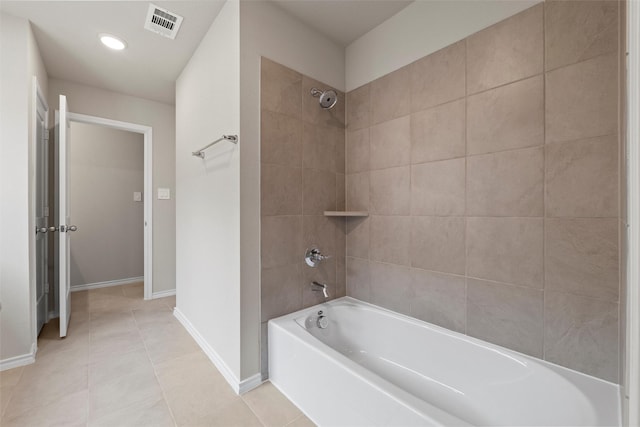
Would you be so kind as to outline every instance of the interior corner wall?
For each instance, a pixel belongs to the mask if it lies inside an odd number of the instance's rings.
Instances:
[[[472,34],[534,5],[542,0],[462,0],[458,1],[416,1],[353,42],[346,49],[346,91],[350,91],[424,57]]]
[[[204,159],[192,156],[192,152],[225,135],[238,134],[240,129],[239,112],[240,95],[239,64],[239,2],[230,0],[226,2],[176,82],[176,185],[177,201],[176,254],[177,314],[204,340],[200,344],[212,359],[217,362],[227,380],[237,386],[241,378],[240,361],[241,356],[240,337],[240,149],[249,142],[240,133],[238,145],[224,140],[206,150]]]
[[[241,258],[242,266],[241,276],[242,356],[242,377],[247,378],[260,370],[260,343],[266,346],[266,331],[260,331],[260,177],[260,57],[264,56],[313,78],[325,82],[339,90],[344,90],[345,65],[344,49],[270,2],[256,1],[240,1],[240,73],[241,77],[240,100],[240,123],[242,131],[240,147]]]
[[[46,93],[48,76],[28,20],[5,14],[0,14],[0,91],[2,95],[0,102],[0,196],[0,221],[11,225],[0,230],[0,336],[0,362],[6,363],[31,354],[36,341],[31,296],[35,294],[35,250],[31,231],[35,226],[31,197],[35,175],[33,164],[31,119],[32,77],[36,75],[41,89]]]
[[[175,289],[175,207],[176,203],[175,178],[175,107],[171,105],[58,79],[50,79],[48,96],[50,113],[49,123],[53,123],[53,115],[58,106],[60,94],[67,96],[70,112],[94,116],[149,126],[153,128],[153,157],[152,161],[153,173],[153,191],[157,192],[157,188],[169,188],[171,192],[171,200],[158,200],[154,193],[153,200],[153,292],[156,293]]]

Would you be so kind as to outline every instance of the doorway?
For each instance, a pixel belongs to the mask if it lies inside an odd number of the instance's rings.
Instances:
[[[73,223],[79,231],[73,233],[70,254],[70,283],[71,291],[87,290],[143,282],[144,252],[143,244],[144,222],[143,212],[144,160],[144,140],[142,134],[72,121],[70,125],[69,196]]]
[[[153,279],[152,274],[152,192],[152,127],[69,112],[66,96],[60,95],[60,109],[56,111],[56,163],[55,184],[57,223],[56,244],[55,263],[57,268],[56,283],[59,313],[60,322],[59,333],[60,337],[66,337],[72,311],[71,302],[71,253],[72,241],[71,236],[79,230],[75,224],[69,196],[69,177],[71,173],[69,138],[72,123],[94,126],[116,131],[122,131],[141,135],[143,140],[143,189],[139,198],[143,203],[143,271],[143,295],[145,300],[152,298]],[[95,287],[123,284],[124,283],[94,283]],[[91,203],[101,194],[94,194],[87,200],[80,203]],[[97,245],[101,244],[100,239],[92,243]],[[137,282],[141,277],[135,277]]]
[[[143,188],[140,197],[140,201],[143,205],[143,261],[144,299],[147,300],[152,298],[152,194],[152,128],[147,126],[70,112],[68,115],[69,120],[72,124],[97,126],[111,130],[122,131],[142,135],[143,143]],[[94,197],[101,197],[97,193]],[[135,195],[131,194],[132,201]]]

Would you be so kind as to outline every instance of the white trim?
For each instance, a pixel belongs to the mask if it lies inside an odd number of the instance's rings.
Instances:
[[[193,325],[177,307],[174,310],[174,315],[194,339],[234,390],[236,394],[243,394],[259,386],[262,382],[260,372],[242,381],[239,380],[218,354],[206,341]]]
[[[153,292],[152,297],[152,299],[156,299],[161,298],[168,297],[176,295],[176,290],[174,289],[170,290],[163,291]]]
[[[626,374],[627,384],[624,420],[625,425],[640,425],[640,292],[639,288],[640,276],[640,126],[638,122],[640,115],[640,1],[627,1],[627,46],[628,50],[627,63],[627,118],[628,174],[627,179],[628,215],[628,235],[627,273],[626,360]]]
[[[239,394],[241,395],[254,389],[260,386],[263,382],[261,373],[257,373],[252,376],[246,379],[241,381],[239,387]]]
[[[144,299],[148,300],[152,299],[153,285],[153,217],[152,211],[153,207],[153,159],[152,127],[148,126],[93,116],[76,113],[69,113],[69,120],[81,123],[98,125],[131,132],[139,133],[144,135],[144,246]]]
[[[48,312],[48,318],[47,322],[51,320],[59,317],[59,313],[58,310],[53,310]]]
[[[147,126],[99,117],[77,113],[70,112],[68,116],[70,121],[73,121],[81,123],[98,125],[113,128],[120,130],[138,133],[144,133],[151,128]]]
[[[32,357],[35,357],[35,349],[37,346],[37,338],[38,334],[37,325],[36,276],[36,234],[33,232],[36,225],[36,194],[37,162],[37,124],[38,110],[41,105],[44,109],[44,114],[45,130],[48,131],[49,123],[49,109],[46,97],[43,93],[39,85],[36,75],[32,76],[31,113],[31,125],[32,137],[30,142],[31,146],[31,154],[29,160],[33,177],[30,176],[29,189],[30,206],[32,210],[29,214],[31,217],[29,220],[29,237],[30,241],[29,254],[29,292],[31,316],[32,328]],[[15,366],[22,366],[33,362],[34,361],[20,364]],[[45,295],[48,301],[49,295],[47,292]],[[0,361],[0,366],[3,366],[4,361]],[[17,356],[19,358],[25,357],[25,355]],[[9,369],[0,367],[0,370]]]
[[[144,292],[144,300],[152,299],[153,285],[153,233],[152,229],[153,225],[153,217],[152,213],[153,203],[153,175],[152,128],[148,126],[148,130],[144,132],[144,169],[145,173],[144,184],[144,262],[144,275],[145,279]]]
[[[142,275],[138,277],[134,277],[109,281],[98,282],[86,284],[76,285],[70,287],[71,292],[83,291],[86,290],[117,286],[141,282],[145,279]]]
[[[13,357],[2,360],[0,360],[0,371],[4,371],[10,369],[31,364],[35,362],[36,347],[33,343],[31,352],[29,353]]]

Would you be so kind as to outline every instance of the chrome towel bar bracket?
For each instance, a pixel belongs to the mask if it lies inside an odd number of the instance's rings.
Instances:
[[[217,143],[223,140],[227,140],[235,144],[237,144],[238,140],[238,136],[236,135],[222,135],[222,137],[210,143],[199,150],[192,152],[192,155],[204,159],[205,155],[203,151]]]

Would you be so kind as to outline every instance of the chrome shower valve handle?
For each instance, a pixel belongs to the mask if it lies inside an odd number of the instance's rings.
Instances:
[[[329,255],[323,255],[318,247],[313,246],[305,251],[305,263],[311,267],[315,267],[322,261],[332,257]]]

